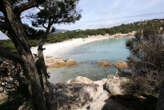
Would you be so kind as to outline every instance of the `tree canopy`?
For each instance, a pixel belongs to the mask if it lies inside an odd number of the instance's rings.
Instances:
[[[78,20],[79,20],[81,16],[79,12],[76,8],[76,4],[77,4],[79,0],[60,0],[62,1],[56,0],[46,0],[48,1],[44,3],[44,4],[39,7],[39,12],[34,17],[33,23],[32,21],[33,26],[40,26],[46,29],[47,29],[47,25],[50,24],[68,23],[73,23]]]
[[[50,94],[49,87],[47,88],[48,85],[47,78],[44,73],[47,73],[45,65],[42,47],[45,41],[45,39],[51,28],[51,27],[54,23],[69,22],[74,22],[80,18],[80,16],[75,10],[77,0],[58,0],[60,1],[52,0],[1,0],[0,3],[0,30],[3,32],[11,39],[15,46],[17,51],[17,55],[19,55],[20,64],[23,70],[23,75],[24,75],[27,82],[28,92],[32,101],[34,109],[39,110],[45,110],[49,109],[49,102]],[[39,43],[39,49],[37,49],[41,51],[38,52],[39,60],[35,59],[30,49],[30,44],[28,40],[28,35],[29,35],[35,31],[26,25],[22,24],[21,17],[21,13],[29,9],[35,7],[39,7],[37,8],[42,9],[39,12],[36,16],[36,21],[38,21],[38,26],[44,23],[44,26],[48,26],[46,29],[46,33],[43,35],[41,43]],[[55,10],[57,12],[54,14]]]

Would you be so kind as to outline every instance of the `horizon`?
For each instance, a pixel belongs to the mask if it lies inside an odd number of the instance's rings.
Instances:
[[[159,20],[164,19],[164,18],[153,18],[155,19],[150,19],[139,21],[137,21],[125,23],[120,24],[111,26],[111,27],[105,27],[95,28],[91,28],[91,30],[94,29],[105,29],[106,28],[106,29],[115,27],[116,26],[121,26],[122,24],[126,24],[124,25],[128,24],[126,25],[133,23],[142,22],[152,20],[158,19]],[[70,29],[72,30],[66,29],[56,29],[57,31],[53,33],[55,33],[67,31],[82,30],[82,31],[89,30],[89,28],[87,29]],[[0,31],[0,40],[8,40],[9,39],[4,33]]]
[[[77,5],[77,10],[79,10],[82,16],[82,18],[78,21],[77,21],[73,24],[74,23],[66,24],[57,24],[53,26],[57,29],[66,30],[75,30],[80,29],[84,30],[88,29],[107,28],[114,27],[112,26],[117,26],[123,24],[127,24],[129,23],[141,21],[155,19],[160,19],[164,18],[164,8],[163,6],[164,2],[163,0],[144,0],[140,1],[136,0],[123,0],[125,1],[119,0],[111,0],[110,3],[108,0],[94,0],[94,2],[90,0],[79,0],[79,2]],[[28,14],[35,14],[38,10],[34,8],[32,9],[31,9],[22,13],[22,17],[26,16]],[[25,18],[21,21],[24,23],[31,24],[30,21],[30,19]],[[121,6],[125,3],[124,7]],[[108,1],[109,3],[109,5],[108,6]]]
[[[159,19],[164,18],[164,8],[163,6],[164,2],[163,0],[144,0],[140,1],[136,0],[123,0],[125,1],[119,0],[110,0],[110,2],[107,0],[94,0],[94,2],[90,0],[80,0],[77,6],[78,9],[83,11],[81,11],[82,18],[74,24],[63,24],[55,25],[57,28],[58,29],[77,30],[75,29],[91,29],[104,28],[108,28],[119,25],[124,24],[140,21],[148,20],[153,19]]]

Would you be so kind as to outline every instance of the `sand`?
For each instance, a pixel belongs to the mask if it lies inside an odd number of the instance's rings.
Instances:
[[[79,38],[68,40],[62,42],[49,44],[44,45],[45,50],[44,51],[44,55],[47,57],[53,57],[62,58],[62,56],[66,54],[66,53],[79,46],[84,45],[88,43],[89,43],[101,40],[114,38],[118,39],[119,37],[128,36],[128,34],[120,34],[110,35],[106,34],[108,35],[103,35],[89,36],[86,38]],[[37,51],[37,47],[33,47],[31,48],[32,52],[33,53],[35,53],[36,55]]]

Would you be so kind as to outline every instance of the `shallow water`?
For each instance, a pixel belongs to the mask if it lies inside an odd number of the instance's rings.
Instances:
[[[125,37],[117,39],[115,38],[102,40],[89,43],[75,48],[68,52],[63,56],[62,57],[66,58],[70,58],[75,59],[78,63],[79,64],[71,67],[66,67],[55,69],[49,69],[49,72],[52,73],[50,79],[50,81],[54,83],[59,82],[63,82],[76,77],[78,76],[82,76],[87,77],[93,80],[97,80],[101,79],[105,77],[109,74],[116,72],[116,70],[113,66],[109,67],[103,67],[96,64],[96,61],[103,60],[108,60],[111,62],[113,62],[119,60],[126,60],[130,53],[125,44],[127,39],[131,38],[129,37]]]

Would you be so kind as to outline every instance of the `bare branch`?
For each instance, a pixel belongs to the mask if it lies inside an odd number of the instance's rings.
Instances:
[[[28,9],[36,6],[37,4],[35,0],[30,0],[30,1],[19,5],[14,8],[14,12],[18,13],[18,15],[22,14],[20,13]]]
[[[20,13],[26,10],[37,6],[41,1],[44,2],[44,0],[31,0],[29,1],[19,5],[14,8],[14,13],[15,11],[18,15],[22,14]]]
[[[48,27],[45,26],[45,24],[42,24],[43,28],[47,29]]]

